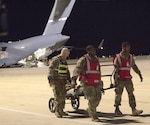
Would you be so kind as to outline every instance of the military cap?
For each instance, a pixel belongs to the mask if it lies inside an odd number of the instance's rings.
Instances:
[[[126,42],[122,42],[121,46],[123,47],[130,46],[130,43],[125,41]]]
[[[93,49],[97,49],[92,45],[89,45],[86,47],[86,51],[88,51],[93,48]]]

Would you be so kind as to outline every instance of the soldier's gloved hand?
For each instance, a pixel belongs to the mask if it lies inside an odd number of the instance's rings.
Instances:
[[[66,80],[71,84],[71,79]]]
[[[71,87],[74,88],[75,88],[76,84],[77,86],[76,80],[72,80],[71,83]]]
[[[67,84],[66,82],[67,85],[71,85],[71,80],[67,80]]]
[[[48,78],[48,82],[51,83],[52,83],[54,79],[52,79],[54,78],[50,76],[46,77]]]
[[[142,83],[143,79],[142,74],[139,74],[140,80]]]
[[[54,84],[53,83],[49,83],[50,88],[51,87],[54,87]]]
[[[115,88],[118,84],[118,82],[116,82],[112,85],[114,85]]]

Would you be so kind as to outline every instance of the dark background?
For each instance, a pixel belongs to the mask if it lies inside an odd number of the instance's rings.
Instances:
[[[104,55],[108,56],[109,55],[113,55],[121,50],[120,44],[124,41],[130,41],[132,48],[131,52],[136,55],[146,54],[150,54],[150,42],[149,44],[150,38],[150,1],[142,0],[136,0],[138,1],[133,0],[127,1],[129,0],[117,0],[119,1],[105,0],[101,1],[95,0],[77,0],[70,16],[68,19],[66,24],[63,30],[63,34],[71,36],[71,39],[67,43],[67,45],[71,45],[79,47],[84,47],[89,44],[98,45],[100,41],[104,38],[105,39],[104,46],[104,50],[98,51],[98,56]],[[0,37],[0,41],[3,42],[12,40],[13,41],[20,40],[37,35],[39,35],[43,33],[46,24],[53,6],[55,0],[4,0],[5,5],[6,4],[8,16],[8,28],[9,34],[6,36]],[[86,51],[78,50],[74,50],[70,53],[72,58],[76,57],[80,57]]]

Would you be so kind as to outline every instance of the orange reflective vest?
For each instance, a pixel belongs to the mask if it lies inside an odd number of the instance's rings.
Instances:
[[[96,86],[100,85],[101,76],[100,71],[100,65],[98,59],[96,59],[98,60],[94,62],[90,59],[89,59],[88,55],[85,55],[86,63],[85,68],[86,72],[86,76],[82,76],[84,75],[80,74],[79,80],[84,80],[85,81],[87,85]]]
[[[120,81],[127,81],[131,80],[130,70],[132,65],[132,56],[130,53],[128,59],[121,58],[123,57],[119,54],[117,54],[116,57],[118,61],[119,65],[119,69],[118,78]]]

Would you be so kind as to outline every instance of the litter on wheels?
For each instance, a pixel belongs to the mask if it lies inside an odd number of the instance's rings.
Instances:
[[[70,88],[67,92],[65,98],[66,100],[70,100],[71,101],[71,105],[74,110],[78,110],[78,109],[80,105],[80,104],[79,100],[80,96],[84,96],[83,91],[83,87],[79,86],[76,88]],[[49,105],[48,103],[50,111],[50,112],[54,113],[55,111],[55,103],[54,98],[50,98],[49,101]]]
[[[66,91],[65,100],[69,100],[71,101],[71,105],[74,110],[78,110],[80,105],[80,97],[83,97],[81,96],[85,97],[84,92],[84,90],[83,86],[81,86],[79,85],[74,88],[71,87],[71,84],[66,84]],[[102,90],[103,94],[105,90],[107,90],[112,89],[116,87],[112,82],[112,77],[114,74],[116,70],[114,69],[112,73],[113,74],[106,75],[102,75],[102,77],[110,77],[110,83],[111,83],[109,87],[107,88],[102,88],[101,92]],[[55,111],[55,102],[54,98],[50,98],[49,103],[49,108],[52,113],[56,112]],[[106,65],[102,65],[105,66],[112,66],[114,65],[109,65],[110,64]]]

